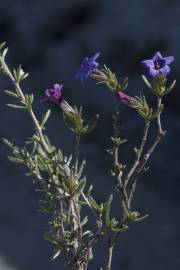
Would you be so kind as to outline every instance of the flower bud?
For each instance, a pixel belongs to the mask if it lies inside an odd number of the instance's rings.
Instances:
[[[63,112],[66,113],[70,113],[75,114],[75,112],[73,108],[69,105],[67,101],[63,99],[60,103],[59,105]]]
[[[91,75],[91,77],[98,81],[102,82],[106,82],[108,79],[107,75],[105,74],[106,73],[98,69],[95,69]]]
[[[133,100],[133,98],[122,92],[118,92],[117,94],[116,92],[116,96],[117,100],[118,100],[128,105],[131,105],[131,103]]]

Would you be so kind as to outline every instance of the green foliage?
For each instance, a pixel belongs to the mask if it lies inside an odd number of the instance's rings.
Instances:
[[[167,94],[173,90],[176,84],[176,80],[174,80],[170,86],[166,88],[167,78],[163,76],[159,76],[155,78],[154,79],[152,83],[149,82],[147,78],[143,75],[142,74],[142,78],[145,84],[150,90],[153,94],[159,97],[162,97]]]
[[[88,133],[92,131],[95,127],[99,118],[99,115],[97,114],[89,120],[89,121],[84,127],[84,120],[82,116],[82,107],[80,107],[79,111],[78,109],[75,105],[74,109],[74,113],[70,112],[63,112],[63,116],[66,126],[75,134],[80,136]]]
[[[13,70],[14,77],[17,83],[19,83],[23,80],[25,80],[28,76],[29,74],[24,72],[20,64],[18,67],[18,68]]]
[[[37,119],[33,110],[34,95],[30,94],[24,94],[19,84],[28,77],[28,73],[24,72],[21,66],[11,72],[5,62],[6,55],[8,50],[5,46],[5,43],[0,43],[0,73],[7,75],[14,85],[14,90],[4,90],[5,94],[12,98],[16,99],[17,104],[7,104],[7,106],[16,109],[24,109],[29,113],[34,124],[34,133],[27,140],[22,147],[18,146],[7,139],[3,138],[4,143],[11,149],[11,155],[7,157],[11,161],[18,164],[23,164],[27,170],[26,176],[33,178],[36,185],[36,191],[41,192],[43,196],[39,203],[39,211],[48,214],[49,220],[49,229],[44,236],[53,246],[53,253],[52,260],[57,259],[61,254],[68,269],[87,269],[87,265],[92,255],[92,249],[101,236],[105,234],[110,235],[109,242],[113,248],[119,235],[127,230],[133,222],[138,222],[145,219],[149,215],[141,216],[139,212],[131,210],[131,203],[135,190],[137,178],[140,174],[146,170],[146,163],[164,133],[161,127],[161,121],[160,117],[164,107],[161,102],[161,98],[172,90],[176,83],[175,79],[169,87],[166,87],[167,80],[164,76],[157,76],[151,83],[143,74],[142,79],[146,85],[157,98],[158,104],[156,109],[152,109],[144,96],[128,97],[123,103],[135,109],[144,120],[146,124],[140,147],[134,149],[136,157],[133,165],[125,177],[126,169],[126,165],[119,162],[119,146],[125,143],[127,139],[120,139],[119,134],[121,129],[119,125],[119,113],[116,103],[116,111],[113,117],[113,123],[114,135],[110,137],[113,145],[107,152],[113,156],[113,168],[110,172],[112,176],[116,177],[116,183],[114,186],[121,195],[122,206],[119,217],[112,217],[113,197],[112,193],[103,202],[99,202],[92,194],[92,185],[89,186],[88,180],[85,175],[86,161],[80,160],[79,153],[79,146],[80,136],[91,132],[95,127],[99,118],[98,114],[94,115],[86,125],[82,114],[82,108],[71,107],[66,101],[57,103],[61,109],[65,124],[75,135],[76,142],[75,149],[75,154],[70,154],[70,156],[65,156],[62,150],[53,145],[49,139],[45,134],[45,126],[51,114],[51,110],[47,110],[40,120]],[[115,94],[120,91],[124,91],[128,85],[128,78],[125,78],[121,84],[118,81],[116,74],[111,71],[111,69],[105,66],[100,70],[96,69],[90,76],[99,81],[100,84],[104,84]],[[157,135],[154,142],[146,153],[145,148],[149,126],[154,119],[157,121]],[[95,218],[95,226],[89,225],[89,214],[83,218],[84,208],[88,208]],[[103,190],[103,182],[101,186]]]
[[[124,91],[127,88],[128,84],[128,78],[125,78],[121,84],[118,81],[116,74],[112,72],[110,68],[106,67],[106,65],[104,65],[104,69],[101,69],[102,74],[104,74],[104,78],[106,78],[106,79],[99,82],[96,84],[104,84],[114,93],[116,93],[120,91]]]
[[[135,109],[137,110],[137,111],[140,115],[142,117],[146,120],[151,120],[153,116],[153,109],[149,107],[149,106],[146,100],[145,96],[139,96],[141,97],[135,96],[134,101],[133,101],[131,106]]]

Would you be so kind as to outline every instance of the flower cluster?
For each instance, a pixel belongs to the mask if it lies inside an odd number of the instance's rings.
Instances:
[[[111,89],[115,95],[116,99],[121,102],[134,108],[136,108],[137,98],[132,97],[128,95],[123,92],[126,88],[128,84],[128,78],[125,78],[122,84],[119,84],[116,76],[110,69],[105,66],[105,69],[98,69],[99,64],[96,61],[101,53],[97,52],[91,57],[87,57],[83,60],[77,73],[75,78],[79,78],[82,83],[90,77],[94,78],[96,80],[100,83],[104,83]],[[169,65],[174,61],[174,56],[163,57],[160,52],[156,52],[151,59],[141,61],[141,63],[147,70],[150,77],[154,79],[153,86],[149,83],[145,77],[143,78],[146,84],[152,88],[152,91],[158,96],[166,94],[169,91],[163,90],[165,89],[164,85],[166,82],[166,76],[170,73],[170,69]],[[62,98],[62,91],[63,87],[62,84],[55,83],[54,88],[46,89],[45,92],[46,98],[44,99],[55,103],[59,105],[62,111],[66,112],[75,113],[73,108]]]

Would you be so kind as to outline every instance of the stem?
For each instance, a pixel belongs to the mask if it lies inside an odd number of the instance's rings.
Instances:
[[[139,159],[139,163],[138,165],[131,176],[130,183],[130,188],[129,203],[131,203],[135,189],[136,185],[136,180],[139,175],[145,170],[145,166],[150,157],[158,144],[164,135],[165,135],[166,131],[163,131],[161,125],[161,112],[160,110],[162,98],[158,97],[157,102],[157,110],[159,110],[159,113],[157,117],[157,127],[158,129],[156,137],[153,144],[152,145],[147,152],[143,157],[141,161]]]
[[[116,243],[113,244],[109,238],[107,252],[107,261],[106,265],[105,270],[111,270],[112,268],[112,259],[114,244]]]
[[[123,199],[129,209],[128,198],[127,193],[125,187],[122,182],[122,171],[120,171],[117,175],[117,185],[122,194]],[[116,99],[115,101],[115,108],[114,125],[113,123],[114,130],[114,134],[115,138],[118,138],[119,132],[119,123],[118,125],[119,115],[117,101]],[[118,153],[119,147],[115,142],[113,151],[114,161],[114,167],[115,171],[119,164],[119,160]]]
[[[147,140],[148,130],[149,130],[150,122],[149,120],[146,120],[144,131],[140,147],[138,152],[137,157],[135,161],[126,178],[125,177],[125,181],[124,185],[126,188],[128,184],[131,177],[134,173],[140,162],[140,159],[145,145]]]
[[[117,231],[113,236],[109,237],[108,241],[107,252],[107,259],[106,263],[105,270],[111,270],[112,268],[112,259],[113,251],[118,239],[119,235],[119,234]],[[120,171],[117,175],[117,185],[122,195],[124,201],[128,209],[129,209],[129,205],[127,193],[125,187],[122,182],[122,171]],[[115,106],[114,125],[113,123],[114,131],[114,137],[117,138],[118,138],[119,132],[119,126],[118,122],[119,118],[119,114],[117,104],[117,100],[115,100]],[[114,168],[115,172],[117,167],[118,169],[119,161],[118,151],[120,146],[115,143],[114,145],[113,152],[114,166]],[[124,218],[123,216],[123,220],[124,222]]]
[[[160,111],[157,117],[157,119],[158,131],[159,135],[164,135],[162,134],[166,132],[162,130],[161,123],[161,117],[160,119],[161,115],[161,111]],[[160,110],[162,99],[161,97],[158,97],[157,102],[158,102],[157,107],[158,110]]]
[[[22,101],[25,102],[25,97],[18,82],[16,81],[9,68],[2,58],[0,58],[0,60],[5,69],[7,73],[8,78],[9,77],[13,84],[15,88],[18,92],[20,96]],[[38,121],[32,109],[28,109],[29,112],[35,126],[39,134],[42,144],[44,148],[47,152],[48,153],[50,152],[46,142],[40,126]]]
[[[80,135],[77,135],[76,133],[75,138],[75,162],[74,169],[76,177],[77,177],[78,166],[79,160],[80,145]]]

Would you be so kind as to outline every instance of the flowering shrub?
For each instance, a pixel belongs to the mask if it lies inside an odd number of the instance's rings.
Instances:
[[[87,269],[89,263],[93,258],[93,248],[100,238],[106,235],[108,236],[107,251],[106,261],[101,269],[109,270],[112,269],[112,256],[114,248],[120,236],[128,230],[133,223],[146,219],[147,215],[142,215],[137,211],[133,209],[131,204],[136,188],[138,177],[147,171],[147,164],[153,152],[160,141],[166,133],[161,124],[161,117],[164,107],[162,103],[163,96],[167,94],[174,88],[176,81],[173,81],[171,85],[167,87],[167,76],[171,70],[169,66],[173,61],[174,57],[164,57],[158,52],[149,60],[142,61],[142,64],[147,70],[148,79],[145,75],[141,76],[145,84],[154,95],[157,101],[157,108],[151,108],[148,103],[145,96],[129,96],[124,92],[128,85],[128,78],[126,78],[120,83],[114,73],[104,65],[104,68],[99,68],[99,64],[96,62],[100,54],[98,53],[91,57],[84,59],[75,77],[84,83],[88,78],[94,79],[99,84],[104,84],[112,93],[112,103],[115,99],[115,111],[113,115],[113,125],[114,133],[111,139],[112,147],[107,152],[112,155],[113,165],[111,174],[116,180],[115,190],[121,199],[121,215],[116,217],[112,217],[111,210],[113,198],[113,194],[109,194],[109,197],[104,201],[99,203],[93,195],[92,186],[86,179],[84,172],[86,161],[80,158],[80,152],[79,148],[81,136],[92,131],[96,125],[99,116],[95,115],[90,121],[85,124],[82,113],[82,108],[73,107],[67,101],[63,99],[63,85],[57,83],[51,88],[45,89],[45,97],[42,101],[52,102],[61,109],[65,124],[73,132],[75,139],[75,153],[68,157],[49,140],[45,134],[45,125],[51,113],[49,109],[41,119],[38,120],[33,110],[33,104],[34,98],[32,94],[24,94],[21,88],[21,82],[27,78],[28,74],[24,72],[21,66],[11,72],[5,61],[7,50],[3,42],[0,46],[0,69],[1,73],[8,77],[14,86],[14,91],[5,90],[5,93],[14,99],[15,103],[6,105],[12,108],[17,109],[22,109],[29,113],[34,124],[34,134],[25,143],[23,148],[4,138],[4,142],[11,148],[12,154],[9,158],[11,161],[22,164],[26,167],[28,171],[26,175],[34,178],[39,190],[44,193],[44,199],[40,204],[40,208],[42,212],[50,214],[51,218],[49,223],[50,227],[49,232],[45,233],[45,237],[53,246],[54,253],[53,259],[61,256],[66,267],[73,269],[83,270]],[[120,138],[118,105],[124,105],[132,109],[141,116],[145,124],[143,134],[138,146],[134,148],[135,155],[134,164],[129,168],[119,162],[119,157],[118,153],[120,145],[126,143],[126,139]],[[157,129],[155,139],[151,139],[152,145],[147,149],[147,144],[150,126],[155,120]],[[88,216],[83,216],[82,211],[83,208],[88,208],[94,217],[95,223],[95,227],[90,226],[88,220]]]

